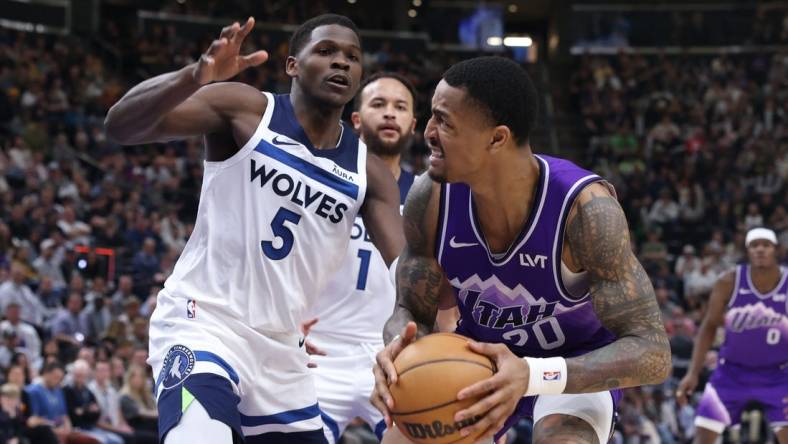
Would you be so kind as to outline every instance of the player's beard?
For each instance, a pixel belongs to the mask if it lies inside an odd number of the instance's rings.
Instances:
[[[382,157],[389,157],[399,155],[403,153],[405,149],[409,147],[412,141],[413,135],[409,133],[401,134],[399,138],[393,143],[384,141],[380,138],[378,130],[363,126],[361,128],[361,133],[364,141],[370,151]]]

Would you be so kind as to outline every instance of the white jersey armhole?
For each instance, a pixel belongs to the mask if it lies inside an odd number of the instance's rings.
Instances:
[[[234,155],[222,161],[204,161],[205,170],[222,169],[231,166],[246,157],[257,145],[262,138],[264,133],[268,128],[275,106],[275,102],[273,94],[261,91],[261,94],[264,94],[267,100],[266,108],[256,129],[250,138]]]

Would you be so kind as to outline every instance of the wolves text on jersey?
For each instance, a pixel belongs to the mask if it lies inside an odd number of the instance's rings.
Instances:
[[[260,187],[265,188],[268,184],[274,193],[282,197],[289,197],[290,201],[304,208],[312,211],[317,215],[335,224],[341,222],[348,207],[345,203],[337,203],[337,199],[319,190],[312,189],[309,185],[276,168],[263,164],[258,167],[255,159],[251,159],[250,181],[255,182],[259,177]]]

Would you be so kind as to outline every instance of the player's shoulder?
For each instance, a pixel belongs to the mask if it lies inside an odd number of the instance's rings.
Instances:
[[[432,180],[427,173],[415,178],[404,204],[403,217],[406,237],[410,243],[412,239],[422,239],[424,245],[434,245],[440,208],[441,185]]]
[[[722,289],[728,288],[732,290],[736,283],[737,272],[740,266],[737,265],[722,272],[717,278],[716,285]]]

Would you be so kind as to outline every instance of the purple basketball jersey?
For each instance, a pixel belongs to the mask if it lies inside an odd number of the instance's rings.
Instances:
[[[540,155],[536,157],[540,167],[534,204],[523,229],[507,252],[499,256],[491,253],[483,236],[470,188],[464,184],[443,184],[441,192],[441,209],[436,256],[454,290],[461,316],[456,332],[483,342],[504,343],[518,356],[545,357],[559,356],[570,357],[583,354],[612,342],[615,336],[603,327],[593,310],[587,290],[574,298],[565,287],[561,277],[561,256],[565,223],[575,198],[584,187],[602,178],[565,160]]]
[[[761,294],[752,283],[749,265],[738,265],[736,271],[736,284],[731,297],[725,317],[725,338],[719,353],[720,360],[734,363],[747,367],[775,367],[788,363],[788,269],[781,269],[782,277],[776,287],[767,294]]]

